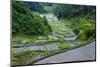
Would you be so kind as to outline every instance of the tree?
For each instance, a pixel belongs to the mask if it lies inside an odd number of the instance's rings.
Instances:
[[[80,32],[79,29],[74,29],[73,32],[78,36]]]
[[[30,10],[39,12],[43,12],[44,11],[43,7],[40,3],[34,2],[35,3],[29,2],[27,2],[26,5]]]
[[[81,15],[86,16],[88,16],[95,15],[96,11],[96,7],[95,6],[91,6],[79,5],[72,5],[60,4],[61,5],[56,5],[58,6],[54,9],[54,13],[59,19],[62,18],[68,18],[66,19],[78,16],[83,16]]]
[[[48,23],[44,17],[44,19],[30,10],[30,9],[27,8],[26,3],[17,1],[13,1],[12,4],[12,33],[15,34],[20,33],[24,33],[28,35],[38,35],[49,34],[51,32],[51,28],[49,24]]]

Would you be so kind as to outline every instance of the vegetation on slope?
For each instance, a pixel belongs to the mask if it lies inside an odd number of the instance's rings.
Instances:
[[[64,4],[59,4],[54,10],[54,14],[59,18],[68,18],[66,19],[79,16],[86,16],[91,17],[89,16],[93,17],[93,15],[95,19],[96,7],[95,6],[91,6],[79,5],[70,5],[72,4],[68,5]]]
[[[50,3],[41,3],[33,2],[35,3],[29,2],[21,2],[16,1],[12,2],[12,34],[13,32],[12,42],[14,39],[15,47],[17,43],[17,45],[24,45],[22,44],[28,45],[32,44],[33,45],[35,44],[43,46],[47,43],[47,44],[53,42],[62,42],[58,44],[58,48],[62,50],[59,51],[61,51],[65,49],[69,49],[73,47],[69,44],[64,42],[68,37],[73,37],[74,35],[67,36],[65,35],[70,35],[66,32],[73,32],[77,35],[77,39],[84,41],[86,42],[82,42],[81,41],[82,45],[78,44],[72,48],[76,48],[91,41],[93,38],[94,40],[96,35],[95,32],[96,32],[95,25],[95,21],[96,17],[95,16],[95,11],[96,13],[95,7],[91,6],[77,5],[54,4]],[[23,65],[28,64],[34,61],[35,61],[38,56],[42,55],[42,57],[48,56],[53,53],[58,51],[60,50],[48,51],[40,51],[36,50],[32,51],[33,50],[27,50],[29,51],[24,51],[20,52],[12,53],[12,64],[15,65]],[[42,17],[39,16],[39,14],[46,13],[54,14],[51,12],[55,12],[54,13],[57,18],[57,21],[49,21],[50,25],[49,26],[48,22],[46,18],[46,15]],[[52,32],[53,36],[47,34],[50,34]],[[57,35],[60,35],[60,37],[57,37]],[[66,37],[65,39],[63,36],[63,35]],[[77,40],[75,39],[76,40],[71,40],[73,41]],[[52,30],[51,28],[52,26]],[[51,31],[53,30],[53,32]],[[52,45],[51,43],[50,45]]]
[[[96,20],[95,22],[96,18],[96,7],[95,6],[91,6],[79,5],[69,5],[61,4],[59,5],[55,8],[54,13],[58,18],[59,19],[64,19],[68,20],[65,22],[66,26],[74,30],[73,31],[77,36],[78,34],[78,39],[83,40],[83,41],[88,39],[91,38],[95,38],[96,33],[95,35],[96,29],[95,31],[95,26]]]
[[[50,26],[46,20],[46,18],[42,18],[34,13],[32,12],[31,11],[31,10],[27,8],[26,4],[23,2],[13,1],[12,6],[12,32],[13,34],[22,33],[30,35],[44,35],[48,34],[52,31]]]

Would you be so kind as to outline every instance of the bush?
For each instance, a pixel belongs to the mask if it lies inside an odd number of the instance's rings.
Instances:
[[[73,31],[77,36],[80,32],[79,29],[74,29]]]
[[[95,33],[96,33],[95,29],[92,29],[90,28],[81,32],[80,33],[78,37],[78,39],[83,40],[81,41],[85,41],[89,39],[94,39],[96,35]]]
[[[94,38],[95,36],[95,29],[89,29],[85,31],[86,38],[88,39],[93,36]]]
[[[72,28],[74,33],[77,35],[79,34],[80,35],[76,38],[81,40],[84,41],[92,37],[95,38],[95,32],[96,32],[95,28],[95,24],[91,22],[88,18],[82,17],[78,18],[76,19],[76,18],[71,20],[73,20],[71,23],[70,28]],[[78,19],[78,22],[77,20]]]

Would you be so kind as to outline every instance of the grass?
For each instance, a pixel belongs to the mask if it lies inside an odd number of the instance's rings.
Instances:
[[[36,60],[36,56],[40,55],[40,54],[44,56],[46,56],[50,55],[51,52],[49,51],[34,51],[29,50],[20,52],[17,53],[13,53],[12,56],[12,65],[25,65],[30,63]]]
[[[61,49],[67,49],[72,47],[70,45],[66,43],[63,43],[59,45],[58,48]]]
[[[35,58],[34,58],[37,53],[36,52],[28,51],[21,51],[23,52],[14,53],[12,56],[12,64],[15,65],[27,64],[33,61]]]
[[[25,35],[25,34],[20,33],[16,35],[14,35],[13,34],[12,39],[11,42],[12,40],[12,45],[17,45],[21,43],[21,41],[25,40],[27,44],[28,43],[32,43],[36,40],[37,36],[33,36],[32,38],[31,34],[29,37],[29,35]]]
[[[24,44],[26,44],[24,46],[26,45],[27,46],[33,44],[33,43],[37,45],[43,45],[47,43],[51,43],[51,42],[60,42],[63,41],[62,39],[52,39],[52,38],[46,38],[45,36],[43,36],[45,41],[37,41],[39,36],[33,37],[32,36],[24,35],[24,34],[18,34],[18,35],[12,37],[12,44],[14,46],[16,45],[16,46],[20,46],[21,43],[21,41],[25,40],[26,42]],[[37,42],[36,41],[37,41]],[[23,46],[23,45],[22,46]]]
[[[65,23],[66,22],[68,21],[66,21],[63,19],[61,20],[59,20],[55,22],[49,22],[49,25],[50,23],[52,30],[53,28],[53,33],[58,34],[63,34],[67,32],[72,31],[72,30],[67,27]],[[68,23],[68,24],[69,24],[70,23]]]

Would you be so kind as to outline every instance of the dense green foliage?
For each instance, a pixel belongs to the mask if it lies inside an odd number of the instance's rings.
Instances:
[[[71,23],[69,27],[73,29],[74,29],[74,33],[78,33],[76,34],[80,33],[79,34],[78,38],[81,40],[86,40],[90,38],[91,37],[95,38],[96,33],[95,35],[96,30],[95,27],[95,23],[92,23],[89,19],[81,17],[79,18],[74,18],[70,20]],[[76,29],[78,30],[75,30]],[[79,33],[79,31],[80,31],[80,32]]]
[[[86,15],[90,16],[94,14],[95,17],[96,10],[94,9],[97,7],[93,6],[89,6],[79,5],[69,5],[61,4],[57,6],[54,10],[54,14],[59,18],[68,18],[66,19],[70,18],[83,15],[84,16],[88,16]]]
[[[39,3],[37,2],[31,3],[33,2],[27,2],[26,4],[29,9],[33,11],[41,12],[41,14],[44,10],[43,6]]]
[[[66,26],[67,26],[72,29],[73,29],[73,31],[77,36],[79,34],[78,38],[82,40],[86,40],[90,38],[91,37],[95,38],[95,31],[96,33],[95,29],[96,17],[96,7],[95,6],[91,6],[79,5],[70,5],[60,4],[59,6],[58,4],[54,11],[54,14],[60,19],[67,19],[68,22],[65,22]]]
[[[79,29],[74,29],[73,31],[77,36],[80,32]]]
[[[50,33],[52,31],[50,26],[46,20],[46,18],[42,18],[33,12],[29,9],[27,7],[25,3],[23,2],[13,1],[12,4],[13,8],[12,6],[12,32],[13,34],[22,33],[34,35],[38,35],[45,34],[45,35]]]
[[[47,56],[52,53],[49,51],[43,51],[39,50],[35,51],[27,50],[28,51],[24,51],[11,54],[13,55],[11,60],[13,61],[12,64],[15,65],[23,65],[28,64],[34,61],[35,60],[37,59],[35,57],[41,54],[41,55],[46,56]]]
[[[62,45],[59,45],[58,48],[63,49],[67,49],[72,47],[70,45],[66,43],[62,43]]]
[[[95,29],[90,29],[86,30],[86,33],[85,34],[87,39],[91,37],[91,36],[94,37],[95,37],[96,34],[94,33],[96,32]]]

